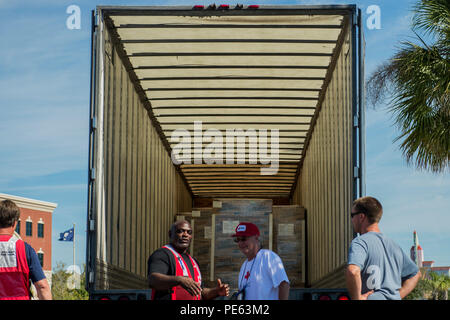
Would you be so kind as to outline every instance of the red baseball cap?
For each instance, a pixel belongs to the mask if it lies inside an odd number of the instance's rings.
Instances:
[[[260,232],[258,228],[255,224],[248,222],[242,222],[236,227],[235,231],[236,233],[231,237],[246,236],[259,236],[260,234]]]

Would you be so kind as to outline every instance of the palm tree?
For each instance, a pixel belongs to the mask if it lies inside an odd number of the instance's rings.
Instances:
[[[424,279],[424,281],[426,285],[431,291],[431,296],[433,300],[437,300],[439,299],[444,300],[448,300],[448,292],[450,288],[450,277],[444,275],[440,275],[434,272],[430,272]]]
[[[420,268],[421,277],[420,278],[417,284],[413,290],[405,297],[402,299],[409,300],[422,300],[427,299],[428,296],[431,291],[431,289],[429,285],[426,281],[427,271],[425,268]]]
[[[369,102],[375,105],[387,96],[392,98],[389,109],[394,114],[395,120],[401,132],[395,141],[402,140],[400,147],[409,165],[414,160],[416,168],[430,170],[434,172],[443,172],[449,168],[450,158],[450,0],[419,0],[414,9],[414,15],[412,29],[416,36],[418,44],[407,41],[401,43],[400,48],[390,60],[377,68],[368,79],[367,86],[367,94]],[[431,46],[425,42],[418,32],[422,33],[434,42]]]

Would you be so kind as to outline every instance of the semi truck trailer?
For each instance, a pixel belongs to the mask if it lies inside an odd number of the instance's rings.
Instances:
[[[233,245],[230,234],[240,221],[255,221],[262,232],[263,246],[279,253],[291,279],[291,299],[315,298],[322,294],[335,298],[345,287],[344,270],[350,243],[354,236],[350,219],[352,201],[365,194],[364,63],[364,44],[360,10],[354,5],[287,6],[228,5],[195,5],[191,6],[98,6],[92,13],[92,39],[89,145],[89,172],[87,214],[86,287],[92,299],[106,298],[147,299],[151,296],[147,280],[147,261],[152,252],[168,242],[168,230],[176,219],[188,219],[194,231],[190,252],[198,259],[205,282],[222,277],[234,288],[240,264],[245,259]]]

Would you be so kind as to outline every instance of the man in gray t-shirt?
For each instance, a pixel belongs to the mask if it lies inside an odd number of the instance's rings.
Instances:
[[[346,278],[347,287],[351,297],[355,300],[400,300],[412,291],[416,285],[420,277],[420,273],[418,268],[415,264],[396,243],[381,233],[379,228],[378,223],[382,215],[382,207],[377,199],[370,197],[363,197],[354,201],[351,214],[353,227],[356,232],[362,234],[352,241],[349,252],[348,263]]]

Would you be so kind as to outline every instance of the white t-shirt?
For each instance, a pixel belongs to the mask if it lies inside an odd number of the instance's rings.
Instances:
[[[282,262],[279,256],[272,251],[265,249],[261,249],[253,260],[248,261],[248,259],[243,263],[240,270],[238,286],[241,291],[245,286],[245,300],[278,300],[279,286],[281,282],[285,281],[289,283],[289,281]]]

